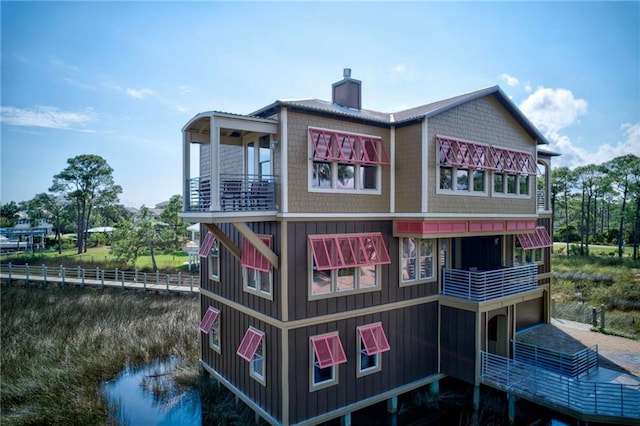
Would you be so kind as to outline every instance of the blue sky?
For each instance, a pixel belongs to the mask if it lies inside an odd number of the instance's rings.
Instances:
[[[280,99],[312,97],[331,100],[331,84],[341,79],[343,68],[352,68],[352,77],[363,81],[363,108],[392,112],[498,84],[551,141],[550,149],[562,154],[554,165],[576,166],[601,162],[629,153],[640,155],[640,2],[470,2],[316,2],[0,2],[1,23],[1,203],[27,200],[50,187],[53,175],[64,169],[68,158],[88,153],[102,155],[114,170],[115,181],[123,187],[121,202],[130,207],[151,206],[181,192],[181,127],[198,112],[213,110],[247,114]]]

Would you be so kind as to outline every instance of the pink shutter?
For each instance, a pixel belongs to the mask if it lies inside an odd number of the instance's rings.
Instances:
[[[391,263],[385,243],[381,233],[373,233],[369,234],[345,234],[314,236],[309,237],[310,245],[317,270],[328,270],[353,267],[366,266],[372,266]]]
[[[266,272],[270,271],[271,266],[268,260],[243,236],[241,255],[241,265],[249,268]],[[259,238],[267,247],[271,248],[271,244],[272,236],[259,236]]]
[[[336,333],[331,335],[312,338],[312,343],[318,364],[320,368],[325,368],[344,363],[347,361],[345,353],[338,335]]]
[[[264,333],[257,330],[251,327],[249,327],[242,340],[237,350],[236,354],[247,361],[251,362],[264,335]]]
[[[207,232],[207,233],[201,244],[199,252],[199,257],[204,258],[208,257],[216,239],[214,235],[210,232]]]
[[[202,320],[198,329],[206,334],[209,333],[213,325],[219,314],[219,311],[213,308],[214,307],[209,307]]]
[[[368,355],[372,355],[390,350],[390,346],[383,329],[382,324],[376,324],[366,327],[362,327],[359,329],[360,335],[365,346],[366,351]]]

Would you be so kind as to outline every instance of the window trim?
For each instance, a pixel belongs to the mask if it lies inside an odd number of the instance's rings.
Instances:
[[[264,385],[266,385],[266,364],[265,341],[265,333],[251,326],[249,326],[236,351],[236,355],[237,355],[249,363],[249,376]],[[258,348],[260,348],[262,352],[263,374],[261,375],[255,372],[254,365],[256,353],[258,352]]]
[[[328,129],[309,126],[307,131],[308,145],[308,192],[382,195],[382,166],[389,166],[390,162],[383,139],[379,136]],[[330,187],[324,187],[314,186],[314,165],[322,163],[330,165],[331,175]],[[352,188],[338,188],[338,169],[340,165],[353,167],[354,174],[353,178],[354,182]],[[371,167],[376,169],[375,188],[365,188],[365,183],[361,176],[363,167]],[[315,136],[322,136],[323,154],[318,154],[319,144]],[[374,146],[374,160],[369,157],[371,152],[365,146]],[[343,152],[345,138],[350,148]],[[341,144],[336,143],[339,136],[343,138]],[[323,142],[328,138],[330,142]],[[334,143],[336,147],[332,149]]]
[[[531,184],[536,181],[530,177],[533,175],[520,174],[512,172],[502,171],[494,171],[491,175],[491,181],[492,197],[499,198],[507,198],[530,199],[532,198]],[[520,179],[522,176],[526,176],[528,181],[527,184],[528,192],[523,195],[520,191]],[[495,180],[496,176],[502,176],[503,181],[502,184],[502,192],[495,192]],[[513,193],[508,192],[508,177],[515,177],[515,192]]]
[[[383,326],[381,322],[376,322],[378,323],[369,324],[357,327],[356,339],[357,361],[356,377],[361,377],[378,372],[382,370],[382,353],[390,350],[390,346],[386,337]],[[371,356],[375,356],[375,364],[374,366],[363,369],[361,364],[363,355]],[[373,344],[374,348],[370,351],[366,341],[368,337],[374,340]],[[377,340],[375,335],[376,331],[381,339]],[[364,355],[363,352],[363,345],[364,347]]]
[[[199,330],[205,334],[209,334],[214,322],[219,315],[220,311],[210,306],[209,306],[202,319],[199,326]]]
[[[220,247],[219,243],[216,239],[210,249],[209,254],[207,258],[208,266],[208,275],[210,280],[216,281],[220,281]],[[217,255],[213,256],[214,248],[217,248]],[[217,275],[211,272],[215,269],[217,271]],[[215,268],[213,268],[214,264],[215,261]]]
[[[221,353],[220,324],[222,318],[219,314],[214,321],[211,327],[209,334],[209,347],[218,353]],[[218,336],[218,344],[214,343],[215,336]]]
[[[425,238],[418,236],[404,236],[398,238],[399,242],[399,248],[398,252],[399,260],[399,286],[402,287],[427,283],[430,283],[438,281],[438,260],[440,249],[437,238]],[[403,265],[404,255],[403,240],[406,238],[421,240],[425,240],[432,241],[432,252],[431,256],[432,260],[431,262],[432,266],[432,277],[422,279],[416,274],[417,279],[411,280],[404,280],[403,275]]]
[[[241,263],[242,269],[243,291],[269,300],[273,300],[273,268],[267,259],[243,236],[242,241]],[[272,235],[258,235],[258,237],[267,247],[272,248]],[[260,280],[256,280],[256,287],[254,288],[248,285],[249,273],[255,274],[259,274]],[[263,278],[267,273],[269,290],[264,292]]]
[[[332,332],[309,337],[309,391],[312,392],[332,386],[339,384],[339,365],[347,362],[347,360],[345,352],[339,337],[339,331]],[[316,350],[316,342],[326,342],[330,340],[334,346],[334,350],[339,348],[339,352],[337,355],[337,359],[330,355],[331,359],[331,364],[321,368],[321,361],[318,356]],[[331,379],[319,383],[315,383],[315,377],[316,361],[319,369],[331,368]]]
[[[243,291],[269,300],[273,300],[273,271],[265,272],[246,267],[242,267]],[[248,274],[258,274],[261,280],[256,280],[256,289],[248,285]],[[263,290],[263,277],[266,275],[268,278],[270,291],[268,292]]]
[[[446,164],[439,164],[436,171],[436,194],[443,195],[473,196],[475,197],[479,196],[484,197],[488,196],[488,170],[484,168],[464,166],[457,166]],[[451,170],[451,189],[440,188],[441,171],[444,167]],[[474,181],[473,176],[475,171],[480,171],[484,172],[483,181],[483,191],[474,191]],[[457,189],[457,173],[460,170],[466,170],[468,175],[466,189]]]

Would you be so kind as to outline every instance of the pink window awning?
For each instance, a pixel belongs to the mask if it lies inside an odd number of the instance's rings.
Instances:
[[[199,257],[204,258],[208,257],[214,244],[216,240],[216,239],[213,233],[209,232],[207,232],[207,233],[201,244],[199,252]]]
[[[509,173],[535,175],[537,172],[534,155],[526,152],[515,150],[443,136],[435,136],[438,143],[438,151],[440,159],[440,163],[457,167],[465,167],[479,169],[486,169]]]
[[[517,236],[521,246],[524,249],[534,249],[552,246],[553,243],[545,227],[539,226],[533,233],[519,234]]]
[[[312,338],[312,343],[318,364],[319,368],[325,368],[344,363],[347,361],[345,353],[338,335],[336,334],[329,335]]]
[[[263,337],[264,337],[264,333],[249,326],[237,350],[236,354],[247,361],[251,362],[260,344]]]
[[[359,328],[359,333],[364,344],[367,355],[372,355],[391,350],[382,325],[383,324],[372,324],[374,325]]]
[[[365,266],[372,266],[391,263],[388,252],[381,233],[373,233],[369,234],[348,234],[308,236],[316,268],[319,270],[327,270]]]
[[[266,272],[270,271],[271,266],[267,258],[262,255],[245,237],[243,237],[241,255],[241,265],[249,268]],[[267,247],[271,248],[272,238],[271,236],[259,236],[259,238]]]
[[[209,333],[213,325],[219,314],[219,311],[213,307],[209,307],[202,320],[198,329],[206,334]]]
[[[368,165],[389,165],[390,161],[381,137],[309,127],[309,134],[314,148],[313,159],[319,161],[336,161],[344,163]]]

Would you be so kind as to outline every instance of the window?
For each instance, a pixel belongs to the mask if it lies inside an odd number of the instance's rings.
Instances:
[[[271,265],[265,257],[243,236],[241,256],[241,260],[243,279],[243,286],[244,290],[260,296],[270,298],[272,294],[272,285],[273,277]],[[270,248],[272,239],[272,236],[258,236],[265,245]]]
[[[485,169],[489,167],[489,158],[490,148],[488,145],[440,136],[436,136],[437,142],[438,156],[440,164],[439,173],[439,189],[445,191],[465,191],[471,193],[486,194],[485,183]]]
[[[357,340],[357,348],[359,348],[357,373],[357,377],[381,371],[381,353],[390,350],[390,347],[381,323],[377,323],[366,326],[358,327]]]
[[[310,342],[310,357],[311,361],[310,372],[310,391],[312,391],[337,384],[337,371],[338,365],[347,362],[346,356],[337,332],[311,337]]]
[[[388,252],[382,236],[379,232],[370,234],[346,234],[309,236],[310,250],[310,281],[311,285],[310,296],[324,296],[357,291],[373,290],[379,288],[380,265],[390,263]]]
[[[504,183],[504,175],[500,173],[496,173],[495,175],[494,173],[494,185],[493,187],[494,193],[503,193],[505,192]]]
[[[404,237],[400,239],[401,249],[401,260],[402,264],[401,273],[401,284],[412,284],[436,279],[435,272],[435,259],[434,254],[435,240],[410,237]]]
[[[519,195],[529,195],[529,176],[527,175],[520,175],[518,176],[519,182]]]
[[[213,244],[209,253],[208,260],[208,266],[209,278],[213,280],[220,280],[220,269],[219,248],[219,244],[216,239]]]
[[[493,177],[493,183],[494,181],[493,189],[494,195],[503,195],[505,194],[513,196],[530,196],[530,191],[529,187],[530,183],[530,178],[528,175],[518,174],[502,173],[494,172]]]
[[[381,138],[376,136],[352,133],[309,127],[310,149],[312,151],[309,181],[309,188],[313,190],[352,191],[380,191],[381,183],[381,177],[380,166],[389,164],[388,156]]]
[[[545,247],[551,247],[553,243],[545,227],[539,225],[533,233],[522,234],[518,234],[515,244],[514,255],[514,261],[519,263],[532,262],[539,263],[543,261],[542,254],[542,249]]]
[[[213,307],[209,307],[202,320],[199,327],[200,331],[204,333],[209,335],[210,347],[220,353],[220,318],[219,311]]]
[[[249,327],[242,340],[237,350],[236,354],[245,360],[250,363],[250,376],[265,385],[265,367],[264,356],[265,350],[264,333],[252,327]]]
[[[456,167],[450,167],[443,164],[439,169],[439,189],[445,191],[465,192],[478,195],[486,194],[485,183],[485,174],[486,176],[485,170]]]

